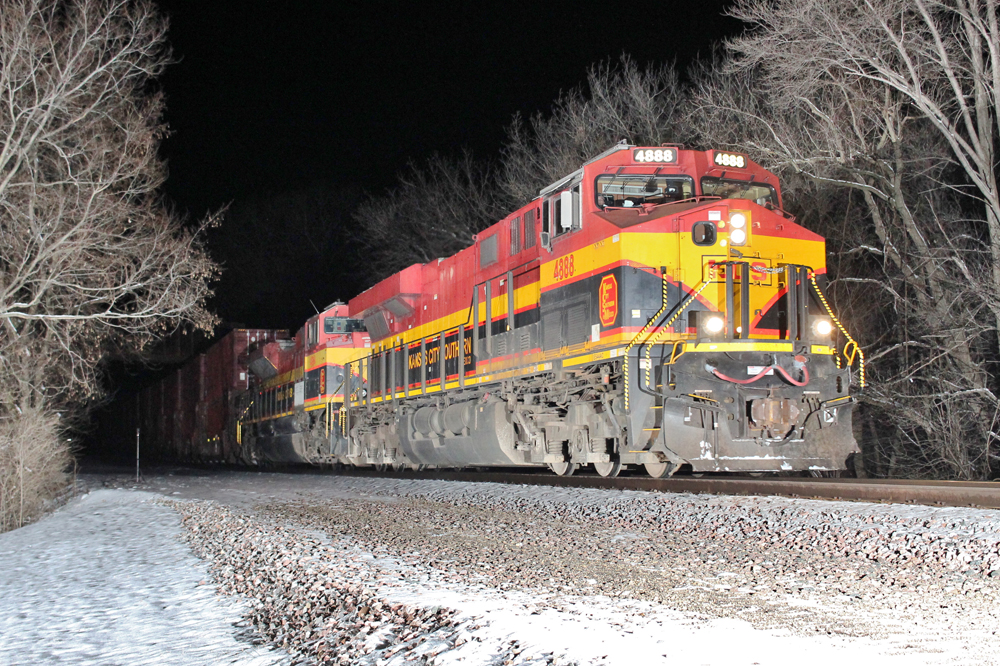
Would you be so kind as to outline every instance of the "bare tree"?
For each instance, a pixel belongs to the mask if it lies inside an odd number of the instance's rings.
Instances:
[[[982,478],[989,474],[998,404],[988,367],[996,357],[995,336],[998,305],[993,256],[988,225],[962,215],[956,194],[962,184],[952,143],[941,134],[939,124],[903,90],[875,77],[858,75],[857,53],[885,54],[895,48],[885,32],[887,11],[903,21],[914,3],[887,1],[882,3],[812,0],[805,3],[741,3],[735,13],[757,27],[728,45],[735,56],[731,61],[701,68],[693,106],[705,121],[703,133],[711,142],[743,146],[785,177],[786,191],[805,209],[841,190],[840,206],[835,215],[805,217],[829,238],[833,295],[869,348],[873,383],[863,397],[880,433],[869,432],[867,454],[880,474]],[[941,84],[932,78],[922,84],[926,89]]]
[[[790,96],[808,98],[809,90],[819,78],[842,80],[850,90],[865,89],[894,99],[897,106],[906,104],[906,115],[922,117],[939,134],[972,186],[970,193],[981,202],[988,235],[994,286],[1000,287],[1000,194],[995,167],[1000,77],[1000,31],[996,0],[850,0],[843,2],[820,0],[763,2],[742,0],[732,13],[756,28],[745,38],[730,43],[742,69],[764,65],[766,85],[775,85],[785,78],[785,90]],[[1000,323],[1000,305],[993,305],[995,316]]]
[[[498,220],[507,212],[501,202],[495,178],[489,165],[477,163],[466,150],[456,160],[433,154],[422,167],[412,162],[406,172],[399,176],[399,184],[382,195],[370,197],[357,208],[354,218],[363,231],[368,248],[368,255],[374,259],[369,265],[373,282],[415,263],[425,263],[439,257],[449,256],[471,244],[473,235]]]
[[[579,168],[584,162],[624,139],[647,145],[675,141],[684,134],[682,105],[684,96],[672,66],[640,68],[625,55],[617,68],[606,62],[593,67],[588,73],[586,86],[571,90],[558,98],[550,114],[536,114],[526,123],[517,115],[508,129],[508,136],[498,168],[476,163],[468,152],[455,160],[434,155],[422,166],[411,164],[396,188],[363,202],[354,217],[364,231],[377,267],[375,277],[382,277],[411,264],[449,255],[471,244],[473,235],[534,198],[543,186]]]
[[[15,421],[29,412],[76,407],[99,391],[98,369],[107,352],[138,350],[151,340],[185,322],[210,329],[215,318],[202,306],[216,268],[202,248],[201,230],[212,221],[186,226],[165,208],[156,191],[166,177],[165,165],[156,154],[166,128],[162,119],[163,99],[152,83],[170,61],[165,22],[145,0],[10,0],[0,13],[0,336],[0,422]],[[0,431],[13,433],[30,431],[12,426]],[[16,444],[3,439],[0,447]]]
[[[539,190],[559,178],[575,171],[586,161],[622,140],[641,145],[649,145],[686,140],[690,133],[684,124],[684,93],[673,66],[652,66],[642,69],[628,56],[622,56],[618,68],[607,62],[596,65],[587,72],[587,84],[562,94],[549,114],[537,113],[526,122],[517,115],[508,130],[508,141],[504,147],[500,183],[510,203],[518,207],[537,196]]]

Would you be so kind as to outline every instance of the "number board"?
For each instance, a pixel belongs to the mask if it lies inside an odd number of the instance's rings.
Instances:
[[[720,166],[740,168],[745,168],[748,164],[748,159],[746,155],[734,153],[715,151],[713,160],[716,165]]]
[[[677,150],[674,148],[664,148],[650,149],[636,149],[633,153],[633,161],[641,163],[677,163]]]

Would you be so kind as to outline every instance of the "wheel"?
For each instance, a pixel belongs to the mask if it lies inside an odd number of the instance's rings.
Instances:
[[[375,463],[374,466],[375,470],[379,472],[386,472],[389,466],[387,464],[383,463]]]
[[[644,467],[648,475],[653,478],[664,478],[670,476],[675,469],[673,464],[669,462],[665,462],[661,463],[645,463]]]
[[[579,464],[567,462],[559,462],[557,463],[549,463],[548,466],[554,473],[560,476],[570,476],[575,472]]]
[[[426,465],[422,464],[409,464],[408,468],[412,471],[417,472],[423,471],[426,467]]]
[[[611,462],[601,463],[593,463],[594,469],[601,477],[610,478],[617,477],[622,469],[620,460],[612,460]]]
[[[405,470],[410,466],[406,463],[400,462],[396,462],[392,464],[392,468],[394,472],[399,473],[403,472]]]

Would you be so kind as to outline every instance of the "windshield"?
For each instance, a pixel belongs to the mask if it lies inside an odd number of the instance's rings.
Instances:
[[[336,317],[330,316],[324,318],[324,334],[328,335],[357,332],[365,332],[364,323],[359,320],[342,317]]]
[[[703,177],[701,181],[702,192],[703,196],[717,196],[723,199],[741,199],[755,201],[758,205],[777,207],[778,203],[775,191],[770,185],[748,181],[714,178],[716,177]]]
[[[600,175],[596,180],[596,199],[599,207],[633,207],[644,203],[651,204],[662,204],[690,198],[694,196],[693,180],[687,177],[659,175],[642,175],[632,174],[612,175]]]

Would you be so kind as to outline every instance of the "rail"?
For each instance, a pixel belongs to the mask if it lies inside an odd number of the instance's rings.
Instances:
[[[515,472],[474,472],[458,470],[440,470],[389,472],[348,468],[338,473],[349,476],[379,476],[412,479],[440,480],[565,487],[596,488],[681,493],[729,495],[776,496],[828,500],[915,504],[957,507],[1000,508],[1000,482],[971,482],[957,481],[779,477],[756,478],[715,476],[698,478],[677,476],[664,479],[656,479],[643,476],[623,476],[612,478],[585,475],[559,476],[546,472],[533,473]]]

